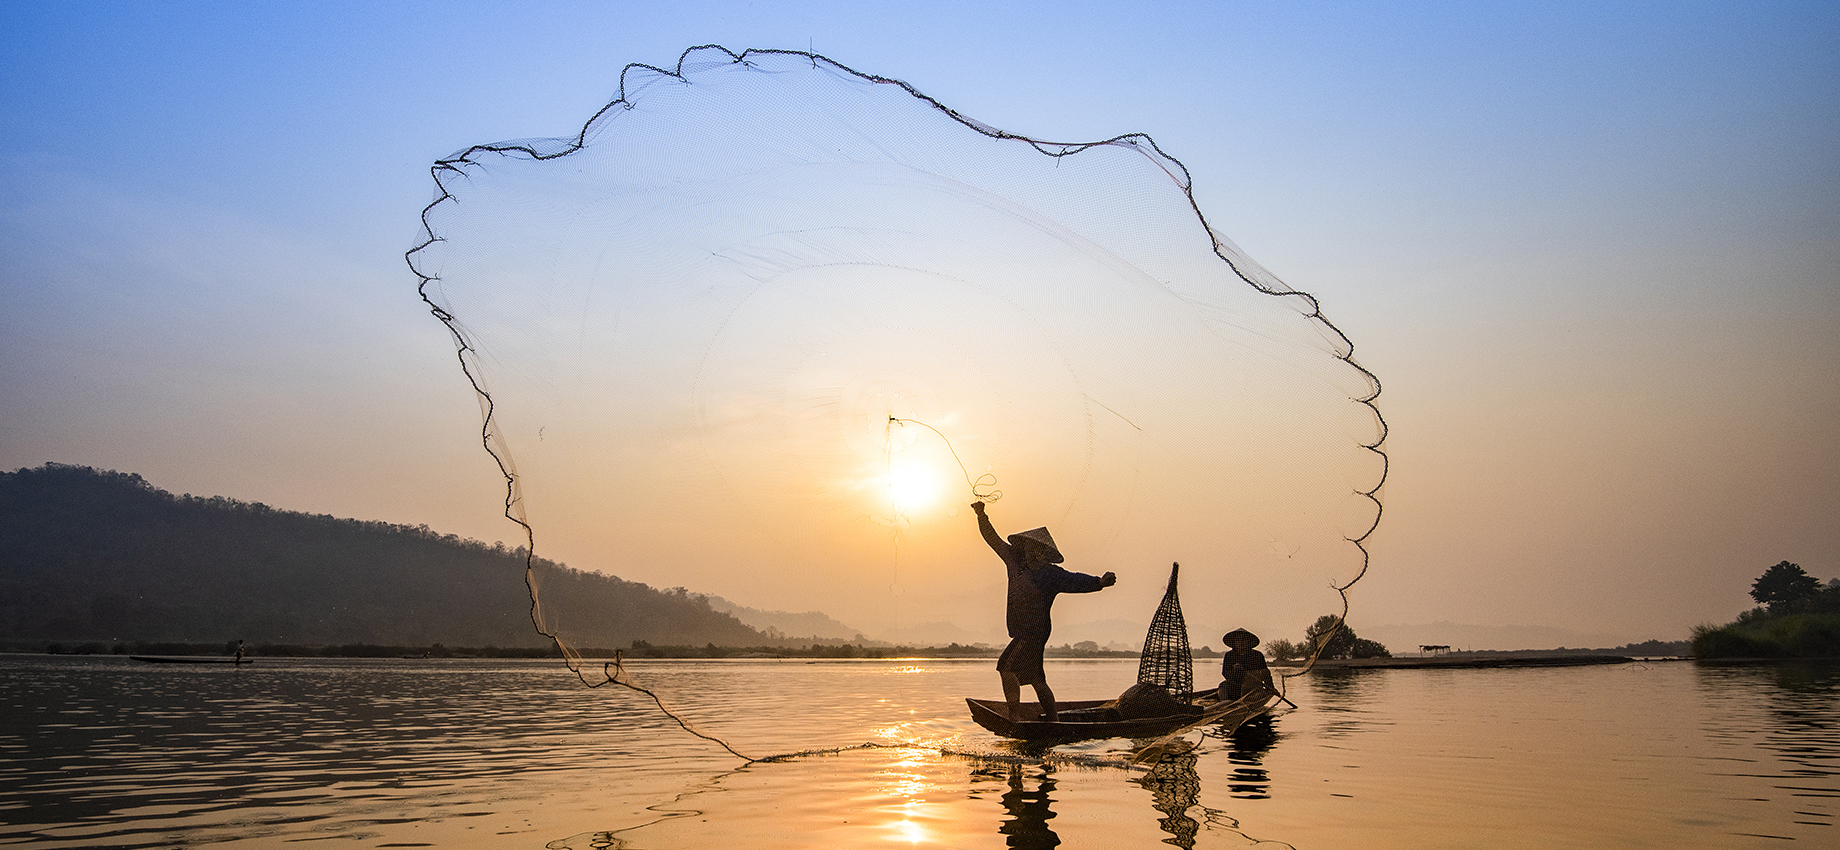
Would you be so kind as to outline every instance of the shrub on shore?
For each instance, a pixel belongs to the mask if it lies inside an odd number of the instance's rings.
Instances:
[[[1702,625],[1694,629],[1693,654],[1699,658],[1803,658],[1840,657],[1840,613],[1798,613],[1758,618],[1748,622],[1741,621],[1721,626]]]
[[[1761,605],[1739,615],[1734,622],[1722,626],[1700,625],[1693,630],[1693,654],[1699,658],[1807,658],[1840,657],[1840,581],[1832,581],[1823,587],[1798,565],[1785,561],[1769,568],[1754,584],[1750,596]]]

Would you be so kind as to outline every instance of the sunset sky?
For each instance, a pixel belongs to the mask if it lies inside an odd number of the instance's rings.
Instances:
[[[1313,293],[1382,383],[1391,467],[1369,576],[1353,592],[1355,627],[1458,645],[1516,626],[1538,646],[1684,638],[1693,624],[1731,619],[1762,569],[1788,559],[1825,581],[1840,568],[1840,51],[1840,9],[1829,3],[1186,3],[1145,9],[1095,3],[548,3],[533,11],[451,2],[419,4],[12,4],[0,9],[0,118],[10,140],[0,190],[0,468],[56,462],[138,472],[159,487],[514,542],[495,467],[478,444],[479,411],[443,327],[429,316],[404,257],[434,190],[429,163],[474,143],[571,135],[615,94],[626,63],[671,66],[693,44],[812,50],[865,72],[903,79],[972,119],[1036,138],[1081,142],[1141,131],[1186,165],[1208,223],[1293,287]],[[1167,569],[1073,561],[1122,574],[1109,599],[1063,603],[1058,619],[1147,619]],[[711,569],[621,577],[718,594],[747,606],[805,610],[766,581]],[[1183,597],[1198,630],[1257,620],[1254,601]],[[1001,602],[903,615],[1000,633]],[[872,632],[883,610],[824,599],[825,612]],[[1010,531],[1029,525],[1021,496],[992,509]]]

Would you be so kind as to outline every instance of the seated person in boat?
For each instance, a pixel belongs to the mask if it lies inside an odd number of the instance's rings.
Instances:
[[[1020,716],[1020,686],[1026,684],[1033,686],[1041,705],[1043,719],[1056,723],[1058,716],[1053,694],[1045,680],[1043,654],[1051,629],[1050,609],[1058,593],[1090,593],[1115,584],[1116,575],[1108,571],[1101,577],[1068,571],[1058,564],[1064,560],[1045,526],[1002,538],[995,530],[987,516],[984,501],[972,503],[983,538],[1006,566],[1008,578],[1006,621],[1010,641],[997,663],[1010,716],[1014,720],[1026,719]]]
[[[1223,636],[1223,641],[1229,649],[1223,655],[1222,671],[1223,681],[1218,689],[1218,698],[1224,702],[1236,701],[1246,694],[1275,691],[1265,657],[1255,648],[1259,642],[1258,636],[1243,629],[1237,629]]]

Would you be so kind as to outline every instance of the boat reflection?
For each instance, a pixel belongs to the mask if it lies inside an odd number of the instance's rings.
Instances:
[[[1277,717],[1267,714],[1248,721],[1226,736],[1228,761],[1235,766],[1228,784],[1229,796],[1247,799],[1265,799],[1270,796],[1271,778],[1263,766],[1263,759],[1282,736],[1277,730]]]
[[[1169,836],[1163,843],[1191,850],[1203,830],[1216,830],[1243,835],[1236,820],[1201,803],[1201,782],[1197,767],[1204,748],[1191,746],[1186,750],[1170,753],[1130,780],[1150,793],[1159,828]],[[1055,766],[1052,762],[977,764],[970,770],[973,787],[982,782],[1002,782],[1006,788],[1001,797],[1005,815],[997,827],[1009,848],[1048,848],[1060,846],[1062,840],[1048,824],[1054,817]],[[1210,732],[1207,736],[1226,742],[1225,755],[1234,767],[1228,785],[1230,795],[1239,798],[1262,799],[1270,796],[1271,779],[1262,761],[1281,738],[1274,717],[1267,715],[1241,725],[1230,732]]]
[[[1062,841],[1047,822],[1055,817],[1051,805],[1054,801],[1051,795],[1055,787],[1053,766],[1047,763],[1030,765],[1012,763],[981,766],[973,769],[971,778],[974,785],[982,779],[993,779],[1006,783],[1007,789],[1000,797],[1007,816],[998,825],[998,832],[1005,837],[1006,846],[1020,850],[1058,847]]]
[[[1152,793],[1152,806],[1163,816],[1157,821],[1161,830],[1170,836],[1163,843],[1190,850],[1195,846],[1200,833],[1206,831],[1237,846],[1271,848],[1292,848],[1287,843],[1253,838],[1242,831],[1240,822],[1225,811],[1201,803],[1201,781],[1196,769],[1203,751],[1197,748],[1167,756],[1133,781]],[[1268,724],[1246,734],[1237,747],[1254,758],[1268,750],[1278,737]],[[1260,782],[1260,796],[1264,796],[1265,782]],[[1234,796],[1252,796],[1235,792]]]
[[[1153,808],[1164,815],[1159,821],[1159,826],[1172,837],[1164,842],[1189,850],[1193,848],[1202,824],[1188,815],[1188,811],[1199,804],[1200,780],[1194,768],[1199,758],[1194,751],[1170,755],[1156,763],[1145,775],[1133,780],[1151,792]]]

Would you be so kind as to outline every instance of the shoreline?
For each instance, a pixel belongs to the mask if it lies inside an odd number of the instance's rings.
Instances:
[[[1457,669],[1583,666],[1630,663],[1640,660],[1655,661],[1692,660],[1684,657],[1650,658],[1642,659],[1626,656],[1584,654],[1535,656],[1460,656],[1404,657],[1357,659],[1320,659],[1309,670],[1380,669]],[[1295,669],[1301,665],[1273,665],[1272,669]]]

